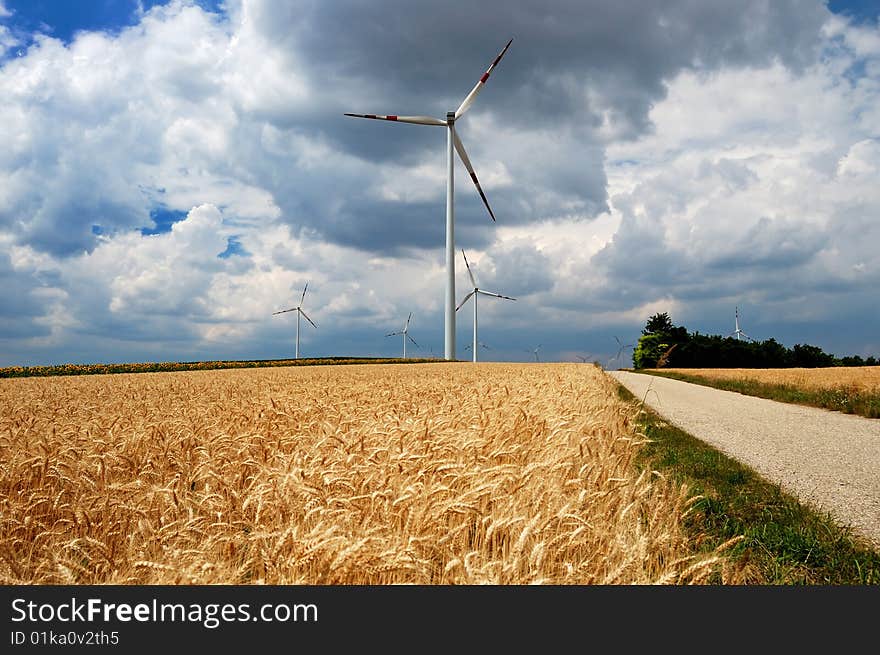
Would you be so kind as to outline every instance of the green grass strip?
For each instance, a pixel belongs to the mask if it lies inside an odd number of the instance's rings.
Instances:
[[[756,472],[705,443],[667,423],[626,389],[619,385],[621,400],[641,405],[640,422],[642,431],[651,440],[641,451],[636,464],[643,469],[656,470],[680,484],[686,484],[691,494],[701,496],[691,513],[685,518],[685,527],[699,545],[700,550],[711,551],[721,544],[741,534],[744,538],[726,552],[745,572],[744,584],[777,585],[880,585],[880,552],[849,529],[840,527],[829,515],[819,513],[801,504],[777,485],[767,481]]]
[[[826,389],[805,389],[793,385],[765,383],[749,379],[730,380],[712,379],[695,374],[690,374],[652,369],[638,369],[641,373],[670,378],[701,385],[782,402],[812,406],[870,418],[880,418],[880,395],[876,392],[866,392],[857,388],[841,385]]]

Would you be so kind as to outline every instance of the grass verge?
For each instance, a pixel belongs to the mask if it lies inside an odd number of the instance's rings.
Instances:
[[[880,585],[880,553],[850,530],[838,526],[830,516],[820,514],[801,504],[777,485],[767,481],[754,471],[692,436],[667,423],[620,385],[618,394],[623,400],[641,405],[640,423],[643,433],[651,440],[640,453],[637,465],[660,473],[688,486],[692,493],[701,496],[686,520],[686,529],[694,535],[701,550],[711,550],[728,540],[740,535],[745,537],[727,552],[743,573],[739,576],[746,584],[779,585]]]
[[[659,370],[639,369],[640,373],[670,378],[720,389],[773,400],[822,408],[870,418],[880,418],[880,395],[875,392],[866,392],[853,387],[837,386],[825,389],[813,389],[803,388],[792,385],[766,383],[748,379],[732,380],[709,379],[700,376]]]

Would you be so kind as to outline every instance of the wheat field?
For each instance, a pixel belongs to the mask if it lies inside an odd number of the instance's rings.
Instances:
[[[580,364],[441,363],[410,365],[363,365],[0,379],[0,583],[9,584],[676,584],[728,580],[735,574],[722,549],[698,555],[681,522],[694,503],[686,491],[653,472],[637,470],[632,461],[644,439],[635,429],[634,408],[617,399],[616,384],[596,366]]]
[[[844,388],[866,393],[880,393],[880,366],[864,366],[860,367],[796,368],[768,369],[743,369],[739,368],[721,369],[710,369],[664,368],[660,370],[681,374],[696,376],[713,380],[751,380],[765,384],[786,385],[808,390],[828,390]]]

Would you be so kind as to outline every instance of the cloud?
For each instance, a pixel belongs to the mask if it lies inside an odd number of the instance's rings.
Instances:
[[[311,315],[321,327],[307,336],[309,348],[333,354],[340,343],[375,353],[392,347],[372,334],[414,312],[425,339],[440,340],[444,279],[446,144],[444,129],[345,118],[345,111],[442,115],[456,107],[509,37],[514,43],[471,109],[457,127],[499,222],[492,223],[462,166],[456,167],[456,244],[472,254],[480,284],[519,300],[490,305],[512,340],[534,315],[574,344],[577,334],[632,328],[654,309],[673,306],[685,321],[727,321],[728,306],[744,298],[779,315],[812,297],[834,297],[834,313],[852,315],[880,276],[870,244],[876,242],[880,53],[877,27],[833,16],[822,3],[746,1],[730,4],[557,1],[415,6],[400,2],[287,3],[274,0],[230,1],[217,13],[183,0],[140,12],[138,23],[117,32],[79,32],[68,42],[37,34],[21,57],[0,59],[3,119],[0,123],[0,272],[6,309],[0,313],[0,337],[7,364],[35,358],[168,354],[269,356],[290,345],[290,322],[270,314],[295,300],[309,279]],[[20,45],[0,24],[0,48]],[[158,211],[183,220],[153,225]],[[864,345],[875,316],[852,342]],[[232,242],[237,255],[220,258]]]
[[[798,74],[777,65],[758,70],[720,72],[707,79],[686,72],[670,84],[669,98],[651,113],[658,130],[643,140],[610,148],[611,157],[645,162],[643,166],[618,168],[622,191],[612,197],[612,204],[621,217],[620,229],[593,261],[609,279],[615,279],[632,295],[646,299],[667,293],[713,312],[718,301],[733,304],[743,299],[773,307],[773,311],[798,313],[794,307],[812,297],[817,305],[833,294],[838,305],[848,295],[858,307],[865,290],[880,283],[880,270],[872,264],[868,244],[880,239],[880,229],[874,219],[880,198],[874,181],[880,169],[875,128],[861,118],[872,111],[878,100],[876,81],[866,77],[849,81],[834,74],[838,62],[828,62]]]
[[[345,110],[416,112],[440,114],[458,104],[509,34],[516,42],[460,129],[494,205],[509,223],[526,223],[549,216],[575,213],[591,219],[606,208],[603,147],[610,139],[635,137],[650,128],[648,110],[665,92],[663,80],[684,68],[712,69],[724,63],[761,63],[776,57],[799,66],[815,48],[823,12],[817,7],[792,11],[787,3],[704,9],[682,2],[646,10],[641,4],[517,3],[515,10],[500,13],[491,5],[470,6],[465,24],[450,23],[455,12],[425,4],[417,10],[388,1],[381,14],[398,18],[376,22],[376,8],[350,2],[302,5],[254,0],[232,4],[224,17],[179,0],[144,12],[140,23],[116,35],[82,32],[69,44],[39,35],[23,61],[5,65],[2,90],[14,109],[3,138],[18,142],[7,160],[11,202],[0,217],[20,238],[52,253],[69,254],[94,246],[90,225],[100,224],[105,231],[147,226],[150,209],[158,202],[180,211],[206,200],[228,208],[247,195],[240,212],[282,214],[291,225],[309,227],[331,241],[377,249],[427,245],[419,231],[406,231],[400,222],[390,224],[391,242],[374,238],[373,216],[436,212],[442,216],[445,173],[442,130],[361,123],[341,117]],[[483,209],[465,177],[460,178],[461,217],[479,219]],[[489,225],[477,222],[475,230],[488,240]]]

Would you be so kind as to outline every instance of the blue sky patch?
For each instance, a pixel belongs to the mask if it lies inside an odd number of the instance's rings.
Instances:
[[[152,228],[142,227],[140,231],[142,235],[146,236],[160,234],[170,232],[173,224],[186,218],[188,212],[159,208],[155,208],[149,213],[156,226]]]
[[[70,43],[76,33],[83,30],[116,33],[139,22],[139,3],[145,12],[158,5],[168,4],[168,0],[66,0],[6,0],[4,6],[13,14],[5,19],[4,23],[22,36],[43,33],[62,40],[66,43]],[[222,13],[222,0],[199,0],[196,4],[209,12]]]
[[[834,13],[844,15],[853,19],[857,22],[869,22],[876,23],[880,14],[880,4],[875,0],[830,0],[827,4],[828,9]]]
[[[217,255],[218,258],[226,259],[232,256],[247,256],[251,254],[243,248],[236,235],[228,238],[227,243],[227,247],[225,251]]]

